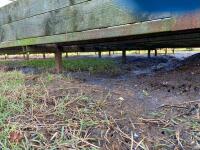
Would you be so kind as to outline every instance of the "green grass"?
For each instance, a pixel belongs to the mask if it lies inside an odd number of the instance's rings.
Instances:
[[[80,145],[85,145],[83,141],[87,141],[91,142],[87,137],[87,130],[104,124],[102,118],[95,118],[96,114],[90,113],[82,113],[81,109],[85,109],[85,111],[89,111],[89,107],[92,107],[95,101],[91,98],[88,97],[81,93],[73,95],[67,94],[63,97],[56,97],[49,95],[48,88],[49,85],[54,85],[54,81],[60,80],[69,84],[70,79],[66,78],[61,75],[43,74],[39,76],[26,76],[19,72],[15,71],[11,72],[0,72],[0,147],[4,150],[15,150],[34,149],[40,147],[39,149],[59,149],[57,148],[66,149],[65,145],[79,149]],[[11,133],[22,133],[23,137],[19,142],[14,142],[10,140]],[[71,110],[72,106],[75,102],[76,106],[80,105],[81,108]],[[74,131],[70,135],[66,135],[66,129],[70,129]],[[91,150],[93,149],[96,150],[95,146],[88,145],[86,149]],[[73,111],[75,120],[71,119],[70,115]],[[51,140],[50,140],[56,132],[57,136]],[[43,128],[40,124],[46,124]],[[95,109],[93,113],[98,113]],[[52,99],[54,104],[52,104]],[[38,128],[33,128],[36,126]]]
[[[122,141],[121,145],[123,148],[125,142],[129,149],[131,146],[138,147],[138,143],[131,143],[133,134],[143,128],[147,133],[143,132],[144,136],[148,137],[145,141],[142,135],[139,140],[143,149],[167,149],[171,149],[168,140],[174,143],[178,142],[175,136],[180,127],[181,131],[187,131],[180,135],[181,142],[185,146],[189,146],[191,142],[186,139],[192,139],[200,129],[199,120],[198,122],[197,114],[183,115],[183,111],[187,113],[190,108],[197,105],[198,102],[190,106],[183,104],[179,106],[186,106],[181,108],[172,107],[160,109],[150,113],[146,117],[142,114],[138,118],[134,118],[134,113],[126,107],[125,102],[122,106],[121,101],[114,99],[117,93],[111,93],[103,88],[96,86],[87,85],[76,82],[72,79],[62,75],[50,74],[46,73],[38,75],[25,75],[17,71],[7,72],[0,71],[0,149],[7,150],[21,150],[44,149],[54,150],[57,149],[78,149],[92,150],[105,149],[105,146],[116,145],[116,137]],[[14,132],[18,132],[22,133],[23,137],[20,142],[12,142],[9,137]],[[160,137],[160,133],[151,139],[151,133],[145,130],[150,128],[155,129],[165,134]],[[133,126],[132,120],[135,119],[137,124]],[[150,142],[150,148],[146,148]],[[133,118],[129,118],[131,115]],[[185,149],[191,149],[186,147]]]
[[[109,73],[114,74],[118,73],[119,69],[115,61],[110,59],[106,59],[90,58],[85,58],[81,59],[64,59],[63,62],[63,66],[66,71],[70,71],[74,72],[79,71],[88,71],[88,72],[96,74],[97,73]],[[11,61],[4,61],[0,62],[0,64],[5,65],[23,66],[39,68],[46,69],[50,69],[55,67],[55,63],[54,59],[34,59],[36,60],[22,61],[15,61],[17,62]]]
[[[12,131],[16,130],[17,128],[15,124],[9,124],[7,119],[13,115],[16,115],[23,112],[24,108],[24,104],[25,96],[23,91],[24,87],[24,75],[18,72],[17,72],[13,71],[15,72],[0,73],[0,128],[4,130],[1,131],[0,138],[0,143],[3,149],[7,149],[7,145],[10,145],[10,148],[13,149],[19,149],[19,147],[15,144],[11,143],[10,144],[8,139],[9,137],[9,133]]]

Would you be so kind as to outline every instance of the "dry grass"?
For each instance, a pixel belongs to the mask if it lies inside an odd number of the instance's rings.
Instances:
[[[81,149],[98,149],[119,150],[138,149],[146,150],[153,149],[157,150],[164,149],[187,149],[198,148],[200,130],[199,117],[199,101],[188,102],[172,106],[163,106],[156,111],[148,115],[136,114],[132,110],[128,110],[122,97],[116,98],[116,95],[108,90],[95,86],[88,85],[75,80],[70,77],[66,78],[61,75],[43,74],[39,76],[35,75],[25,76],[18,72],[0,72],[0,144],[3,149],[59,149],[63,150],[68,149],[74,150]]]

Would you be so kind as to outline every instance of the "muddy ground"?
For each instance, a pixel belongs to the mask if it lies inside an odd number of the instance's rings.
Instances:
[[[148,58],[141,56],[128,56],[128,63],[125,65],[120,64],[120,58],[116,57],[114,58],[118,64],[121,70],[120,74],[113,76],[106,74],[102,74],[92,75],[87,72],[65,72],[64,75],[73,79],[69,83],[62,80],[64,79],[56,80],[48,87],[49,95],[56,97],[65,94],[65,89],[72,88],[72,93],[81,92],[95,100],[102,100],[103,97],[108,103],[104,110],[108,118],[115,118],[116,124],[112,127],[124,138],[118,138],[114,131],[109,134],[110,130],[114,130],[111,126],[108,131],[106,128],[106,135],[105,142],[92,143],[103,149],[154,149],[200,149],[198,136],[200,136],[199,120],[200,87],[200,53],[186,58],[179,58],[172,56],[163,56]],[[98,134],[105,134],[98,130],[94,130],[90,133],[92,137],[101,137],[103,136]],[[25,73],[34,72],[31,68],[19,68],[17,69]],[[191,118],[196,119],[196,126],[191,125]],[[183,118],[188,121],[182,122]],[[186,123],[188,125],[181,126]],[[89,146],[93,147],[90,143]]]
[[[102,89],[108,90],[117,94],[117,97],[122,97],[127,105],[136,111],[137,111],[136,107],[142,109],[138,109],[138,111],[147,112],[145,111],[153,110],[161,105],[166,104],[173,104],[188,101],[200,99],[200,54],[196,54],[187,58],[179,58],[171,56],[165,56],[153,57],[149,59],[145,57],[141,56],[136,56],[128,57],[128,62],[126,65],[118,66],[122,68],[122,72],[117,76],[101,75],[90,75],[87,73],[65,73],[65,75],[71,75],[75,79],[79,81],[83,84],[87,84],[91,86],[97,86]],[[120,62],[120,58],[114,58],[119,62]]]
[[[145,112],[151,110],[153,110],[161,105],[166,104],[175,104],[175,103],[193,100],[200,99],[200,54],[190,53],[181,53],[174,55],[168,56],[164,56],[166,55],[156,57],[148,58],[145,56],[140,55],[132,56],[127,56],[127,64],[123,65],[121,63],[121,57],[113,56],[112,58],[106,57],[108,59],[113,59],[117,62],[121,72],[116,75],[104,74],[98,74],[92,75],[87,72],[64,72],[64,76],[70,76],[74,79],[81,84],[87,84],[90,86],[98,86],[98,88],[106,90],[112,92],[117,93],[117,96],[123,98],[125,102],[131,106],[137,106],[141,108],[139,111]],[[41,74],[43,70],[36,68],[24,67],[16,66],[18,67],[12,66],[5,69],[10,70],[16,69],[26,74]],[[78,57],[72,57],[66,59],[80,59],[88,56],[80,56]]]
[[[119,76],[109,77],[105,75],[93,76],[81,73],[73,73],[71,74],[75,79],[79,81],[80,85],[88,85],[92,91],[94,87],[101,91],[111,92],[113,104],[107,108],[112,110],[111,115],[115,118],[119,117],[119,112],[125,113],[126,119],[131,118],[133,122],[138,122],[139,117],[141,122],[148,126],[140,126],[136,127],[133,137],[138,142],[145,141],[145,138],[151,142],[150,147],[147,143],[146,149],[200,149],[198,142],[200,141],[192,138],[192,136],[189,136],[183,131],[188,130],[188,134],[195,134],[199,135],[199,127],[194,127],[196,131],[195,133],[190,131],[191,127],[185,126],[184,127],[180,125],[186,123],[181,121],[178,124],[166,125],[171,123],[170,119],[177,115],[177,116],[181,113],[186,113],[188,118],[193,118],[192,115],[198,114],[199,107],[197,107],[199,102],[192,104],[189,103],[200,99],[200,53],[186,58],[180,57],[166,56],[154,57],[149,59],[145,57],[128,57],[128,61],[127,65],[119,66],[123,69]],[[130,120],[129,122],[124,121],[121,125],[124,130],[127,128],[126,124],[130,124]],[[120,146],[112,147],[112,149],[126,149],[120,143]],[[184,108],[183,110],[178,109],[174,110],[173,106],[182,106],[182,103]],[[150,120],[146,119],[153,111],[155,114],[153,121],[151,115]],[[160,125],[159,121],[160,117],[166,121],[164,124]],[[160,109],[161,106],[171,106],[166,110]],[[120,107],[116,107],[116,101],[121,101]],[[165,113],[164,117],[155,116],[160,113]],[[145,149],[145,146],[141,147],[137,145],[136,149]],[[174,131],[174,134],[170,133],[170,134],[167,133],[170,129]],[[180,133],[181,135],[182,141],[177,140]],[[166,140],[160,141],[157,139],[161,139],[167,136]],[[121,58],[115,58],[119,63]],[[188,119],[189,124],[194,121]],[[172,141],[166,141],[172,137]],[[194,113],[188,115],[190,111]],[[184,104],[186,102],[190,105]]]

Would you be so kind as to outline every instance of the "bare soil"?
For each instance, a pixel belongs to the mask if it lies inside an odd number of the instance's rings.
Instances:
[[[79,84],[75,83],[80,87],[86,87],[84,91],[88,91],[90,93],[96,90],[93,95],[94,99],[99,99],[101,94],[106,93],[110,93],[112,97],[109,97],[110,106],[107,107],[108,111],[107,112],[114,118],[120,118],[119,115],[121,113],[125,113],[126,120],[122,121],[121,125],[123,129],[130,129],[130,120],[128,122],[128,118],[132,120],[134,122],[138,122],[138,118],[146,118],[148,115],[148,113],[162,111],[157,109],[161,106],[167,105],[172,106],[180,105],[191,101],[200,100],[200,54],[195,55],[190,57],[183,60],[177,59],[173,57],[165,56],[156,58],[148,59],[141,57],[132,57],[128,58],[128,64],[122,67],[123,70],[121,76],[111,77],[106,77],[101,75],[97,76],[92,76],[82,73],[72,73],[72,75]],[[139,141],[142,140],[141,137],[145,137],[152,140],[153,145],[155,146],[153,140],[158,139],[165,134],[162,130],[158,130],[157,127],[159,124],[158,120],[153,121],[153,125],[151,120],[139,120],[144,123],[145,123],[145,127],[138,126],[139,129],[144,129],[137,131],[137,126],[136,128],[135,135],[137,140],[137,135],[141,136]],[[170,146],[168,148],[169,150],[177,146]],[[176,133],[177,128],[173,128]],[[119,149],[123,149],[120,144]]]
[[[122,71],[120,75],[116,76],[111,76],[102,74],[96,75],[91,75],[86,72],[66,72],[64,75],[72,80],[69,81],[64,78],[57,78],[50,84],[46,88],[48,95],[46,103],[48,110],[52,110],[55,106],[55,100],[64,97],[70,93],[70,97],[85,96],[90,98],[95,104],[95,108],[98,103],[98,109],[95,109],[95,115],[90,114],[89,121],[97,117],[99,121],[108,119],[111,122],[103,126],[103,123],[89,127],[82,134],[86,135],[86,132],[88,132],[86,140],[82,140],[79,144],[83,147],[118,150],[135,149],[190,149],[200,149],[199,145],[200,139],[200,118],[199,114],[200,104],[200,54],[196,54],[183,60],[174,57],[168,56],[157,57],[149,59],[142,57],[128,57],[128,64],[124,65],[118,64]],[[83,108],[88,110],[93,109],[92,103],[72,101],[65,106],[69,108],[66,114],[67,118],[72,120],[73,123],[69,129],[78,129],[76,122],[78,116],[76,115],[77,109]],[[62,117],[49,116],[43,112],[39,111],[36,116],[38,116],[38,122],[44,122],[49,125],[58,122],[64,125],[64,121]],[[32,77],[27,79],[27,85],[30,86],[37,83],[37,74]],[[41,130],[50,141],[55,132],[51,133],[48,128]],[[58,146],[58,149],[73,149],[73,147]],[[20,117],[21,122],[27,122],[27,118]],[[35,122],[31,121],[29,123],[35,124]],[[84,112],[81,117],[85,117]],[[28,132],[25,128],[23,132]],[[119,58],[114,58],[118,61]]]
[[[102,89],[106,89],[112,93],[116,93],[116,97],[122,97],[129,107],[137,108],[141,108],[143,112],[155,109],[161,105],[168,104],[174,104],[186,101],[196,100],[200,98],[200,54],[196,54],[194,55],[182,60],[174,57],[168,56],[155,57],[150,59],[143,57],[128,57],[128,64],[121,66],[122,70],[121,75],[112,77],[105,75],[91,75],[82,72],[78,73],[66,73],[66,75],[70,75],[82,84],[86,84],[90,86],[97,86]]]
[[[121,66],[123,70],[120,76],[112,77],[108,77],[100,75],[98,76],[91,76],[86,73],[70,73],[79,84],[75,83],[80,87],[86,87],[84,91],[88,91],[90,92],[95,91],[93,97],[97,99],[104,93],[110,93],[109,101],[110,105],[107,106],[107,113],[114,118],[121,118],[120,114],[124,114],[124,120],[118,121],[119,125],[126,134],[129,135],[133,126],[133,137],[138,143],[137,149],[145,149],[145,146],[140,146],[141,142],[148,143],[146,149],[200,149],[198,144],[199,140],[196,140],[193,136],[199,135],[200,131],[198,120],[197,127],[192,128],[193,124],[192,118],[196,118],[196,112],[198,116],[200,97],[200,54],[196,54],[184,59],[178,59],[174,57],[166,56],[148,59],[141,57],[132,57],[128,58],[128,64]],[[120,144],[113,143],[116,147],[110,149],[129,149],[119,142]],[[177,117],[179,115],[184,118],[190,119],[186,121],[180,121],[181,119]],[[177,124],[172,121],[178,119],[180,119]],[[154,113],[155,116],[148,115]],[[180,135],[181,140],[177,139]],[[185,126],[182,124],[191,124]],[[100,91],[100,95],[96,94]],[[190,130],[197,130],[194,132]]]

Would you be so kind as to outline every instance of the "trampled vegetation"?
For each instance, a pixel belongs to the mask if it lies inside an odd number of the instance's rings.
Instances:
[[[198,148],[197,142],[199,137],[198,133],[200,125],[198,121],[199,117],[199,112],[198,101],[194,101],[173,105],[164,105],[157,110],[145,116],[138,114],[133,110],[127,108],[122,97],[118,97],[115,93],[93,86],[79,82],[69,77],[65,77],[61,75],[45,74],[39,75],[25,75],[16,71],[11,72],[1,72],[0,75],[0,133],[0,145],[4,150],[13,149],[13,150],[30,149],[89,149],[93,150],[102,148],[105,149],[121,150],[137,148],[146,150],[151,149],[170,149],[173,147],[182,147],[191,148],[192,143],[194,147]]]
[[[200,92],[199,75],[199,53],[182,61],[179,67],[167,72],[163,70],[158,71],[154,74],[136,76],[131,69],[127,76],[110,77],[96,76],[100,78],[96,83],[97,77],[91,75],[84,80],[75,77],[67,70],[71,67],[70,71],[77,71],[79,76],[85,75],[85,71],[90,74],[92,71],[87,68],[84,69],[84,65],[97,69],[102,68],[101,72],[92,72],[101,74],[107,71],[118,69],[119,65],[112,59],[107,61],[98,59],[84,60],[70,60],[65,62],[65,73],[61,75],[54,74],[47,71],[42,72],[39,74],[24,74],[14,68],[25,66],[30,67],[38,67],[43,69],[43,65],[47,68],[51,70],[54,63],[51,59],[43,60],[7,62],[1,62],[0,81],[0,147],[4,150],[9,150],[50,149],[93,150],[101,149],[110,150],[124,150],[135,149],[148,150],[153,149],[157,150],[164,149],[168,150],[175,149],[199,149],[200,113],[199,96]],[[147,67],[163,64],[163,59],[160,58],[152,63],[150,59],[133,59],[133,67]],[[5,67],[10,67],[13,69],[2,69]],[[168,60],[174,59],[166,57]],[[175,65],[178,62],[174,61]]]
[[[82,58],[84,59],[64,59],[63,62],[63,66],[65,70],[66,71],[70,71],[74,72],[81,71],[89,71],[87,72],[94,74],[103,73],[114,74],[112,75],[119,73],[119,69],[114,60],[108,59],[87,58],[86,58]],[[50,69],[54,69],[55,67],[55,63],[54,59],[34,59],[36,60],[32,60],[26,61],[27,60],[21,61],[1,61],[0,64],[9,66],[10,67],[14,66],[15,67],[29,67],[40,68],[45,70]]]
[[[46,74],[39,76],[26,76],[19,72],[15,72],[0,73],[1,90],[0,93],[0,101],[1,119],[0,126],[1,130],[0,139],[1,143],[0,144],[3,149],[58,149],[99,149],[99,145],[109,142],[110,137],[106,134],[116,134],[113,129],[115,122],[113,118],[108,117],[105,109],[110,105],[108,100],[111,96],[109,92],[102,93],[93,87],[93,90],[98,92],[91,93],[90,89],[91,88],[83,85],[77,86],[72,79],[61,76]],[[98,95],[102,95],[99,100],[94,98]],[[115,103],[121,103],[120,101]],[[114,136],[112,142],[115,139]],[[119,128],[119,133],[121,132]],[[100,139],[100,137],[105,139]],[[109,141],[104,141],[106,139]]]

